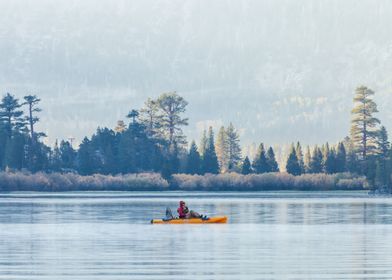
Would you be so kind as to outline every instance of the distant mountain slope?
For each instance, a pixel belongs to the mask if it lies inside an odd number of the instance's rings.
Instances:
[[[352,94],[357,85],[366,84],[377,92],[376,100],[379,104],[380,116],[386,127],[392,129],[392,114],[389,109],[392,104],[392,0],[371,1],[340,0],[324,1],[305,0],[231,1],[109,1],[77,0],[65,1],[20,1],[4,0],[0,4],[0,91],[13,93],[19,96],[32,92],[42,97],[44,110],[41,126],[51,137],[50,141],[72,135],[79,139],[95,130],[98,125],[114,126],[131,108],[138,108],[148,96],[156,96],[162,92],[176,90],[190,102],[188,113],[191,122],[186,132],[190,138],[199,138],[200,129],[209,124],[220,125],[231,121],[241,129],[243,143],[259,142],[284,143],[294,140],[310,143],[339,140],[348,133]]]

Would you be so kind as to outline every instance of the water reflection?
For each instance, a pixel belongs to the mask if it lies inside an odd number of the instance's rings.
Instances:
[[[55,194],[0,194],[0,279],[251,279],[392,279],[392,199],[370,198],[363,193],[285,193],[242,193],[217,194],[195,193],[188,194],[174,193],[77,193]],[[149,225],[149,219],[163,215],[166,206],[176,208],[179,198],[185,199],[193,209],[212,215],[227,214],[231,222],[226,225]]]

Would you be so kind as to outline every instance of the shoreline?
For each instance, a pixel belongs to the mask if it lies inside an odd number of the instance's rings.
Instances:
[[[221,194],[225,195],[236,194],[240,194],[242,195],[259,193],[272,194],[276,193],[279,194],[309,193],[348,193],[346,194],[355,193],[365,193],[369,194],[372,192],[369,190],[269,190],[247,191],[222,191],[200,190],[165,190],[161,191],[157,190],[141,190],[143,191],[135,190],[85,190],[63,191],[21,191],[18,190],[14,191],[0,191],[0,195],[11,194],[76,194],[80,193],[85,194],[106,194],[104,193],[113,194],[119,194],[128,193],[132,194],[137,193],[142,195],[145,194],[185,194],[190,194],[194,195],[201,194]]]

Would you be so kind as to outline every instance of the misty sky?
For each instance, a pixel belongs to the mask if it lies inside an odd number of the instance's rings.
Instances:
[[[348,134],[353,93],[356,86],[364,84],[375,90],[380,112],[379,117],[388,129],[392,129],[392,40],[392,1],[324,0],[214,1],[199,0],[189,1],[178,0],[158,1],[85,0],[41,1],[0,0],[0,90],[2,94],[9,92],[19,97],[32,93],[43,98],[40,129],[48,133],[51,144],[56,138],[76,137],[79,141],[84,135],[90,135],[99,126],[113,127],[130,109],[140,108],[147,97],[156,97],[161,93],[175,90],[189,101],[188,114],[190,125],[184,130],[189,138],[199,138],[200,130],[209,125],[219,126],[231,122],[241,130],[242,143],[261,142],[281,144],[298,140],[308,144],[338,141]]]

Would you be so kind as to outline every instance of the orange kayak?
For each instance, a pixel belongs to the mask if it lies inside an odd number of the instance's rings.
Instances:
[[[155,219],[151,220],[151,223],[154,224],[204,224],[223,223],[227,223],[228,218],[225,216],[218,216],[214,217],[211,217],[207,220],[203,220],[199,218],[185,219],[176,219],[165,221],[161,219]]]

